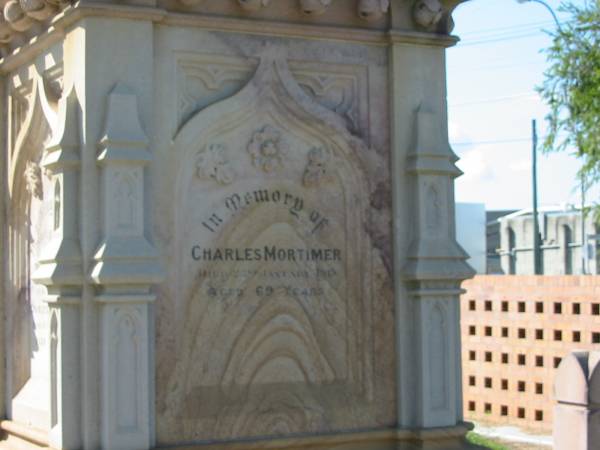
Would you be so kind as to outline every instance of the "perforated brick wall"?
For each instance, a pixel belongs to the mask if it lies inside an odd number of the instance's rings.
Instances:
[[[464,413],[466,420],[515,425],[548,434],[552,430],[553,386],[556,368],[566,354],[574,349],[600,350],[600,276],[501,276],[478,276],[462,284],[466,292],[461,298],[461,319]]]

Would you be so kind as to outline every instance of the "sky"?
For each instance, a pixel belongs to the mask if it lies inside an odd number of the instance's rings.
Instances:
[[[485,203],[487,210],[532,208],[531,168],[531,121],[536,118],[540,142],[546,133],[545,115],[549,111],[535,90],[543,81],[543,74],[548,65],[544,51],[552,42],[546,31],[553,30],[556,26],[551,14],[543,5],[531,2],[521,4],[514,0],[469,0],[454,11],[455,28],[453,33],[461,38],[461,43],[447,51],[449,129],[451,146],[461,159],[457,165],[465,174],[456,180],[456,201]],[[568,153],[543,154],[538,152],[538,197],[540,206],[573,204],[579,206],[581,197],[576,175],[580,162]],[[547,4],[556,12],[561,22],[569,17],[559,11],[560,0],[546,0]],[[578,4],[583,4],[585,0],[574,0]],[[594,195],[591,191],[587,196],[589,200]]]

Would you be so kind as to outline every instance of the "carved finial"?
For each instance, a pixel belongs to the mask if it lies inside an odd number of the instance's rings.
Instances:
[[[417,0],[413,9],[413,17],[416,23],[421,27],[427,30],[434,30],[444,15],[444,10],[440,0]]]
[[[30,195],[39,199],[42,199],[43,195],[42,183],[41,170],[40,166],[36,163],[32,161],[28,161],[26,165],[24,176],[26,184],[26,190]]]
[[[389,0],[359,0],[358,7],[358,13],[360,18],[369,22],[378,20],[385,15],[388,11],[390,3]]]
[[[332,0],[300,0],[300,5],[302,13],[308,16],[317,16],[322,14],[326,11],[330,4],[331,4]]]
[[[0,11],[0,43],[6,44],[12,41],[15,37],[15,33],[13,29],[10,25],[6,20],[3,14]]]
[[[257,11],[264,7],[268,6],[271,0],[237,0],[240,5],[244,10],[252,12]]]
[[[18,0],[9,0],[5,5],[3,11],[4,16],[6,20],[14,30],[21,32],[25,31],[30,28],[34,24],[33,20],[26,15]]]

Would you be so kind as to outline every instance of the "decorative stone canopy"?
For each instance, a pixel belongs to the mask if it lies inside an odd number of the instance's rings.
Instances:
[[[59,3],[42,0],[0,0],[4,39],[0,45],[5,139],[1,164],[7,182],[0,188],[6,207],[0,210],[0,229],[8,237],[0,263],[6,295],[0,296],[0,311],[7,333],[0,333],[0,386],[0,439],[32,439],[44,448],[95,450],[144,450],[196,444],[205,450],[276,448],[350,449],[357,445],[374,450],[402,447],[459,449],[466,430],[461,409],[459,294],[461,281],[472,275],[454,231],[454,178],[460,175],[447,135],[446,47],[453,45],[451,12],[461,0],[87,0]]]
[[[61,9],[70,2],[62,0],[10,0],[4,3],[0,17],[0,43],[5,44],[12,42],[19,34],[25,32],[33,27],[37,23],[44,22],[56,15]]]
[[[61,0],[0,0],[0,49],[5,57],[16,49],[24,46],[32,39],[45,33],[57,22],[86,9],[102,10],[102,15],[131,15],[132,9],[137,8],[147,14],[154,14],[159,22],[174,14],[192,17],[210,16],[260,19],[272,21],[287,21],[304,25],[347,26],[386,31],[411,31],[449,35],[453,27],[451,15],[454,8],[465,0],[245,0],[222,0],[209,2],[201,0],[127,0],[123,1]]]

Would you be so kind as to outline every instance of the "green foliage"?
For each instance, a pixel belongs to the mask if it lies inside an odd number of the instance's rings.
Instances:
[[[467,440],[469,443],[493,450],[508,450],[508,448],[491,440],[473,432],[469,432],[467,435]]]
[[[547,117],[549,132],[544,143],[544,150],[549,151],[561,151],[574,149],[583,162],[580,175],[587,185],[600,180],[600,0],[587,0],[582,7],[569,2],[561,4],[560,10],[569,14],[570,18],[553,34],[553,44],[547,51],[550,67],[546,72],[543,84],[538,90],[550,107],[550,112]]]

